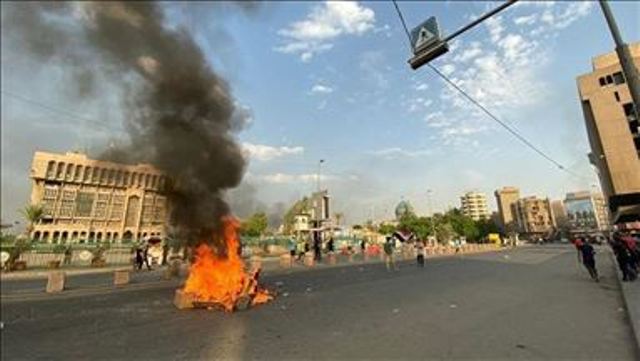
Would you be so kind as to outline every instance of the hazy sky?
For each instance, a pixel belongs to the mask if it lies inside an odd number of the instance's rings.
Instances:
[[[397,202],[403,197],[411,201],[419,213],[459,205],[458,196],[469,189],[485,192],[494,205],[492,191],[506,185],[518,186],[524,194],[562,198],[567,191],[588,190],[598,182],[586,156],[589,148],[578,99],[575,77],[591,70],[591,56],[611,51],[614,47],[597,2],[520,2],[451,43],[451,51],[433,64],[465,90],[579,177],[569,175],[531,151],[449,88],[427,66],[415,72],[407,64],[410,53],[406,37],[391,1],[350,3],[268,2],[251,11],[199,2],[167,4],[168,27],[185,27],[195,38],[216,71],[228,80],[238,103],[253,115],[251,123],[236,135],[251,158],[240,195],[255,197],[255,204],[289,203],[315,189],[318,161],[322,158],[322,186],[330,188],[335,210],[345,212],[347,223],[390,217]],[[78,99],[68,65],[54,62],[43,64],[21,56],[23,44],[10,41],[3,17],[2,30],[2,221],[19,220],[16,210],[28,201],[30,165],[34,150],[61,152],[77,149],[95,153],[123,136],[120,85],[99,82],[91,98]],[[496,4],[487,2],[411,2],[399,2],[410,28],[435,14],[443,31],[448,34]],[[611,2],[621,31],[627,42],[640,41],[640,4],[631,2]],[[431,205],[426,201],[428,189],[432,190]]]

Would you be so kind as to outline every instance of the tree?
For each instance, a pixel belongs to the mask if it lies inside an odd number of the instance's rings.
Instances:
[[[40,205],[26,205],[20,212],[28,223],[26,230],[27,237],[30,238],[32,232],[36,225],[44,216],[44,208]]]
[[[310,207],[310,200],[306,197],[303,198],[292,205],[286,213],[283,220],[284,225],[284,229],[286,233],[291,233],[293,229],[295,221],[295,216],[301,213],[307,212]]]
[[[485,220],[478,220],[477,224],[479,231],[479,238],[483,238],[487,237],[488,234],[493,233],[500,233],[498,225],[492,220],[491,219],[487,219]]]
[[[445,223],[438,225],[438,226],[436,230],[437,238],[443,242],[441,243],[447,243],[453,239],[457,234],[453,226],[449,223]]]
[[[464,215],[459,209],[454,208],[446,213],[444,216],[444,220],[452,226],[454,231],[459,235],[464,237],[468,240],[472,240],[474,241],[480,239],[480,231],[475,221],[469,217]]]
[[[388,224],[381,224],[378,228],[378,232],[381,234],[391,234],[396,231],[396,227],[394,225]]]
[[[264,212],[260,212],[253,215],[248,219],[241,224],[240,232],[242,236],[257,237],[263,235],[268,225],[268,221],[267,216]]]

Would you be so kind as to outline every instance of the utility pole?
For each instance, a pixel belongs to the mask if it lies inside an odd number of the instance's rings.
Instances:
[[[623,41],[618,27],[613,14],[606,0],[599,0],[599,2],[616,46],[616,50],[629,91],[634,104],[635,111],[637,116],[640,115],[640,79],[638,71],[634,63],[633,58],[628,45]]]

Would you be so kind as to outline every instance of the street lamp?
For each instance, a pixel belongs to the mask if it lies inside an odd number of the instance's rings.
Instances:
[[[324,159],[320,159],[318,163],[317,180],[317,190],[318,192],[321,190],[320,185],[321,167],[321,166],[324,162]]]

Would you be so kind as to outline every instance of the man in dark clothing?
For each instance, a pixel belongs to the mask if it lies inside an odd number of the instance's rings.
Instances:
[[[135,267],[138,269],[136,270],[141,270],[143,263],[143,253],[140,247],[136,247],[135,252]]]
[[[320,261],[322,256],[321,255],[321,245],[320,236],[319,232],[314,232],[314,242],[313,246],[314,250],[314,258],[316,261]]]
[[[611,245],[615,255],[619,268],[622,273],[623,277],[623,281],[632,281],[635,279],[632,264],[632,256],[629,250],[621,239],[616,235],[613,240],[612,245]]]
[[[327,251],[330,252],[334,252],[334,241],[332,237],[330,237],[329,241],[327,243]]]
[[[589,272],[591,278],[597,282],[599,282],[598,272],[597,271],[595,261],[595,252],[591,244],[585,241],[580,248],[582,258],[582,262]]]

